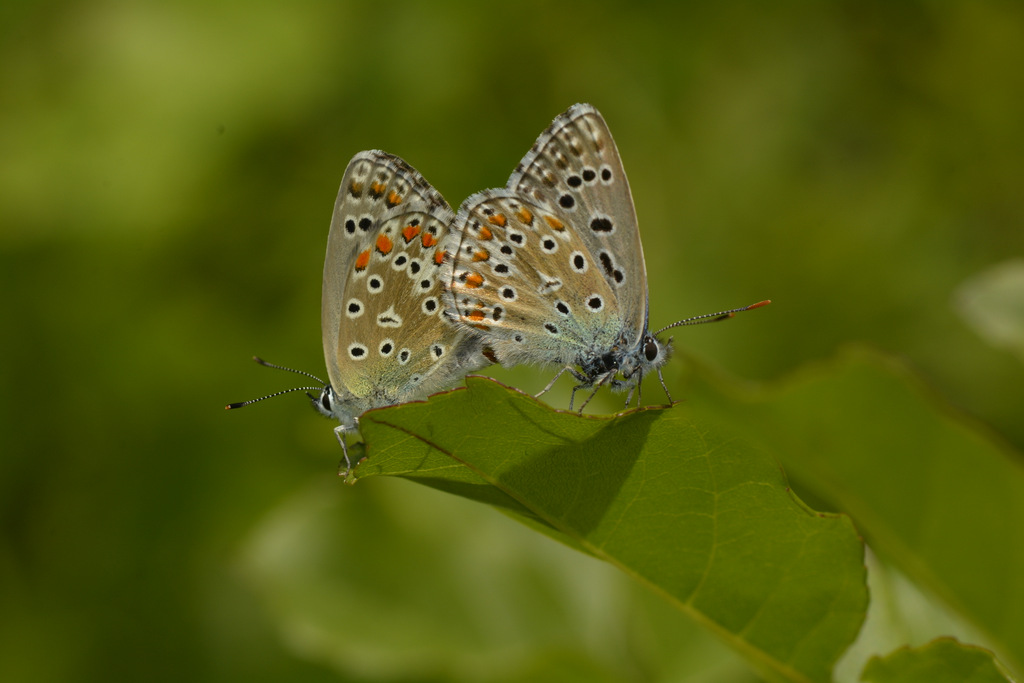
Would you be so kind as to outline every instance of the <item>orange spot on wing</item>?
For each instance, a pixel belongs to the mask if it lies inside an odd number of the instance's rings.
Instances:
[[[520,207],[517,212],[517,216],[521,222],[527,225],[531,225],[533,220],[533,214],[525,207]]]
[[[393,245],[392,240],[384,234],[382,234],[377,237],[376,244],[376,249],[382,254],[387,255],[392,251]]]
[[[560,220],[553,216],[545,215],[544,218],[547,223],[552,229],[557,230],[564,230],[564,224]]]
[[[349,189],[349,193],[356,197],[360,196],[363,190],[363,183],[353,180],[350,184]]]
[[[465,283],[468,288],[478,288],[482,285],[484,280],[481,274],[475,273],[469,273],[465,279]]]
[[[500,213],[496,213],[488,217],[487,221],[500,227],[505,227],[507,223],[507,220],[504,214]]]
[[[387,200],[388,205],[394,207],[402,202],[402,198],[396,191],[392,190],[389,194]]]
[[[434,257],[434,261],[436,265],[441,265],[445,258],[445,253],[443,249],[439,249],[435,251]]]
[[[481,321],[486,317],[482,309],[475,309],[469,313],[466,317],[475,322],[479,322]]]
[[[482,249],[477,251],[473,254],[472,261],[477,262],[481,261],[485,261],[489,259],[489,251]]]
[[[402,235],[407,244],[419,234],[421,230],[421,226],[415,226],[410,224],[405,227],[402,231]]]
[[[371,253],[369,248],[358,255],[355,264],[355,268],[357,271],[361,271],[365,269],[369,262]]]
[[[370,190],[373,197],[378,198],[382,195],[386,188],[386,185],[378,181],[371,182]]]
[[[437,241],[436,237],[432,233],[427,232],[422,235],[422,243],[424,248],[428,248],[435,245]]]
[[[487,240],[491,239],[493,235],[489,228],[485,226],[481,225],[478,232],[478,238],[481,240]]]

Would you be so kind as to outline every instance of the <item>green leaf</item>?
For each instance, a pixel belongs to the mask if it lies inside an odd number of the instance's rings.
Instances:
[[[690,402],[704,412],[729,420],[730,427],[780,457],[798,492],[847,513],[879,554],[984,631],[1001,657],[1011,662],[1024,660],[1024,513],[1024,458],[978,424],[957,413],[926,387],[905,365],[881,353],[853,347],[837,361],[808,368],[789,382],[767,391],[734,390],[727,395],[721,391],[722,379],[700,381],[690,388]]]
[[[339,672],[343,680],[508,683],[541,681],[689,681],[698,673],[702,681],[754,682],[748,667],[712,635],[667,602],[610,565],[556,543],[501,514],[462,497],[439,495],[435,490],[396,478],[380,479],[340,492],[336,478],[327,470],[269,511],[242,547],[236,569],[226,581],[244,577],[246,586],[259,595],[288,648],[300,657]],[[218,602],[230,614],[233,604]]]
[[[697,419],[687,407],[639,410],[612,417],[582,417],[557,410],[484,378],[467,378],[467,389],[434,396],[430,401],[367,412],[360,420],[369,458],[357,465],[356,476],[390,475],[403,477],[495,506],[558,539],[608,561],[654,589],[727,642],[772,680],[827,681],[835,661],[855,638],[864,617],[867,600],[862,545],[847,517],[815,513],[793,497],[777,464],[710,420]]]
[[[883,658],[875,657],[866,666],[863,673],[863,680],[873,683],[1004,683],[1012,680],[989,651],[976,647],[964,645],[951,638],[941,638],[919,648],[902,648]]]

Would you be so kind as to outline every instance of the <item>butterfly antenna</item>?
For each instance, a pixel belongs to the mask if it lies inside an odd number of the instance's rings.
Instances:
[[[281,391],[254,399],[241,402],[232,403],[225,406],[225,410],[237,409],[254,403],[285,394],[297,391],[322,391],[326,383],[316,376],[306,372],[270,363],[254,355],[253,360],[259,364],[271,368],[283,370],[310,377],[323,385],[319,387],[298,387]]]
[[[326,386],[327,382],[312,374],[307,372],[271,363],[254,355],[253,360],[263,366],[286,371],[306,376],[317,381],[322,385]]]
[[[285,394],[297,391],[322,391],[323,387],[298,387],[281,391],[268,395],[242,402],[232,403],[225,406],[225,410],[237,409],[254,403]]]
[[[715,313],[701,315],[678,321],[662,328],[653,334],[656,336],[669,329],[681,326],[686,326],[717,322],[725,320],[734,317],[736,313],[752,310],[770,304],[771,300],[765,300],[744,307]]]

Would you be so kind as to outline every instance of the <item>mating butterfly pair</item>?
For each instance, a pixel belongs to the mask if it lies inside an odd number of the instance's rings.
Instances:
[[[576,379],[570,410],[578,389],[594,388],[583,407],[603,384],[628,392],[627,406],[646,373],[656,372],[666,390],[660,369],[671,349],[657,335],[672,327],[720,320],[767,303],[684,320],[652,333],[648,326],[648,296],[643,252],[631,194],[616,146],[601,114],[590,105],[576,104],[555,119],[524,158],[504,188],[484,191],[469,197],[455,216],[443,198],[418,172],[398,157],[379,151],[360,152],[349,163],[337,198],[328,241],[322,296],[322,330],[329,385],[294,389],[320,392],[312,401],[320,412],[341,422],[334,430],[350,467],[344,433],[357,429],[359,415],[369,409],[409,401],[449,387],[468,373],[495,362],[509,367],[523,362],[561,366],[542,394],[566,371]]]

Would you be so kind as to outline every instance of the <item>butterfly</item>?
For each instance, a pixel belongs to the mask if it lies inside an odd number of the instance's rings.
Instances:
[[[602,385],[628,392],[627,407],[645,375],[655,371],[668,395],[661,369],[671,353],[671,339],[662,342],[658,335],[673,327],[722,320],[770,302],[682,320],[654,332],[649,329],[648,286],[638,223],[627,178],[606,121],[592,105],[576,104],[556,118],[518,165],[504,188],[487,190],[470,196],[460,207],[445,247],[450,256],[442,268],[447,315],[477,331],[498,362],[507,367],[523,363],[553,364],[563,366],[541,393],[548,391],[562,374],[568,372],[577,380],[570,399],[570,411],[578,389],[595,389],[580,408],[580,412]]]
[[[307,394],[320,414],[341,422],[334,430],[343,451],[347,473],[352,470],[344,435],[358,429],[359,416],[367,410],[415,400],[451,386],[469,372],[490,364],[478,335],[445,317],[439,276],[446,255],[442,246],[454,216],[447,202],[418,172],[399,157],[379,151],[364,151],[354,156],[347,167],[335,202],[324,267],[321,316],[323,345],[329,383],[310,374],[255,359],[261,364],[306,375],[322,383],[322,387],[300,387],[227,407],[236,408],[289,391],[318,391],[317,395]]]

